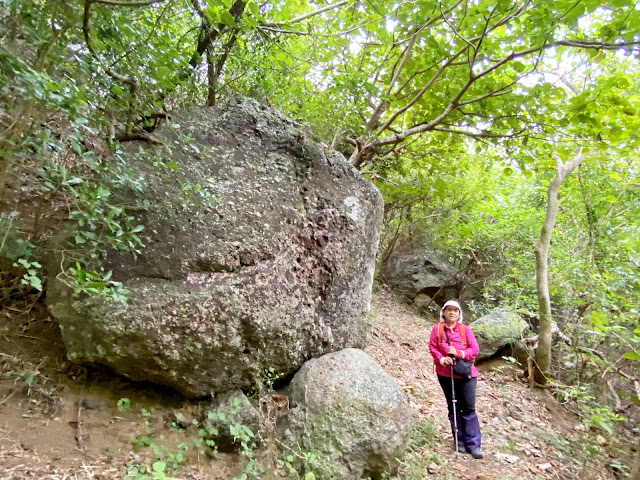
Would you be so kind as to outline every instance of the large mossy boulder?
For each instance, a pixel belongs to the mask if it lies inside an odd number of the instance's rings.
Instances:
[[[70,360],[102,364],[134,380],[151,381],[171,387],[192,398],[253,386],[256,379],[269,367],[281,374],[294,374],[307,359],[348,347],[364,347],[375,259],[381,225],[383,204],[380,192],[337,152],[329,152],[307,138],[299,124],[252,100],[240,100],[223,108],[201,107],[173,113],[170,123],[153,134],[163,145],[129,144],[125,152],[134,182],[123,182],[112,198],[120,205],[139,206],[131,210],[145,230],[140,234],[146,246],[137,259],[112,252],[89,268],[113,272],[113,278],[130,290],[128,304],[78,294],[56,278],[62,255],[50,259],[47,305],[60,326]],[[143,146],[148,154],[138,154]]]
[[[317,467],[325,477],[340,479],[381,478],[384,473],[394,474],[399,466],[397,460],[406,451],[414,421],[410,407],[396,381],[362,350],[346,349],[308,361],[293,378],[290,387],[292,408],[286,420],[287,430],[286,440],[293,448],[317,455]]]
[[[517,344],[521,342],[523,335],[528,328],[527,322],[516,313],[505,309],[498,309],[484,316],[469,324],[480,346],[480,352],[476,360],[480,360],[491,357],[504,347]]]

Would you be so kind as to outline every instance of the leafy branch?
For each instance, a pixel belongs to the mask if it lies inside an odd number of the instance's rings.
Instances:
[[[470,40],[465,40],[465,45],[452,55],[445,59],[440,67],[410,101],[391,115],[384,124],[378,127],[371,139],[360,140],[360,146],[356,148],[349,159],[352,164],[357,167],[361,165],[383,146],[400,143],[412,136],[435,130],[444,130],[437,127],[443,123],[449,116],[453,112],[464,106],[479,103],[489,98],[504,95],[510,93],[510,89],[521,77],[507,84],[503,85],[475,98],[464,100],[463,99],[472,86],[481,79],[519,58],[530,56],[554,48],[562,46],[583,49],[612,50],[640,44],[638,41],[624,42],[612,44],[603,42],[579,40],[560,40],[517,51],[513,51],[499,60],[492,60],[492,65],[474,74],[472,63],[469,68],[469,78],[456,94],[435,118],[429,121],[421,122],[384,138],[377,138],[387,131],[392,131],[392,126],[400,116],[409,111],[433,86],[461,55],[468,51],[475,45],[474,59],[483,40],[490,31],[494,31],[495,27],[485,29],[482,35]],[[371,116],[371,121],[381,113],[378,107]],[[459,132],[472,137],[466,130]],[[492,134],[496,138],[501,138],[501,134]],[[495,25],[503,24],[503,19]],[[458,133],[454,129],[449,133]],[[373,125],[370,120],[368,126]],[[512,137],[512,133],[507,136]]]

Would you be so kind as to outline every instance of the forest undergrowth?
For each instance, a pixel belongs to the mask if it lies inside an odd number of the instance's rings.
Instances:
[[[293,452],[279,452],[273,439],[239,454],[207,454],[198,435],[198,426],[189,422],[207,405],[182,399],[178,394],[151,385],[131,382],[106,370],[78,366],[67,362],[57,327],[39,303],[25,316],[5,306],[0,313],[0,478],[8,480],[37,479],[117,479],[174,478],[178,479],[287,478],[322,479],[321,463],[308,452],[305,460]],[[385,288],[374,294],[369,346],[365,349],[403,387],[417,420],[409,451],[402,460],[397,479],[466,479],[472,480],[565,479],[612,480],[625,477],[629,469],[623,437],[604,436],[585,426],[575,414],[558,402],[549,389],[532,389],[519,378],[512,363],[496,358],[480,365],[477,408],[483,432],[483,461],[453,452],[444,401],[428,350],[428,338],[432,323]],[[305,473],[295,468],[303,459],[318,467]],[[282,400],[273,392],[268,392],[268,399]]]

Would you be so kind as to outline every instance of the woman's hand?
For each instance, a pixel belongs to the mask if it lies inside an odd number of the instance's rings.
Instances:
[[[450,357],[443,357],[443,359],[440,363],[444,366],[449,366],[453,364],[454,363],[454,359]]]
[[[453,346],[449,346],[447,350],[447,353],[450,355],[454,355],[455,357],[459,357],[458,356],[457,350]]]

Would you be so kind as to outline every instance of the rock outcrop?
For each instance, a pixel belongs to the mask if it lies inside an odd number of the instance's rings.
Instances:
[[[169,386],[192,398],[249,387],[269,367],[281,374],[292,374],[309,358],[350,347],[364,347],[376,250],[381,227],[383,203],[379,192],[336,152],[327,152],[306,137],[298,124],[250,99],[230,104],[227,108],[201,107],[173,113],[171,123],[153,134],[166,146],[129,145],[127,150],[136,188],[126,183],[113,195],[119,204],[145,206],[133,211],[144,230],[140,235],[146,246],[137,259],[112,252],[91,268],[113,270],[113,279],[122,282],[130,292],[128,304],[77,294],[55,278],[57,271],[50,270],[47,304],[60,326],[70,360],[103,364],[134,380],[146,380]],[[150,149],[153,155],[137,155],[140,147]],[[49,265],[60,265],[58,258]]]
[[[459,298],[465,274],[425,246],[418,248],[400,248],[392,253],[383,265],[381,271],[382,278],[392,289],[423,308],[428,304],[438,308],[445,301],[452,298]]]
[[[294,448],[318,454],[318,467],[327,478],[351,479],[356,480],[363,478],[381,478],[384,472],[394,474],[398,467],[397,458],[402,456],[408,445],[414,421],[410,407],[396,381],[362,350],[346,349],[307,361],[294,377],[290,385],[292,408],[288,415],[285,439]]]
[[[481,360],[490,357],[495,354],[504,347],[521,342],[523,334],[528,328],[527,322],[514,312],[504,309],[497,309],[471,323],[470,326],[480,346],[480,352],[476,360]]]

